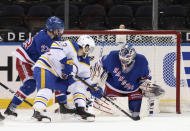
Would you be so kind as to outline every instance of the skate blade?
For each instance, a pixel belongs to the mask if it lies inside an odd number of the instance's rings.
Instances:
[[[51,122],[51,118],[43,118],[40,120],[36,119],[38,118],[31,117],[31,120],[34,122],[39,122],[46,123],[50,123]]]
[[[39,121],[45,123],[50,123],[51,122],[51,118],[43,118],[42,121]]]
[[[9,120],[16,120],[17,117],[12,115],[8,115],[4,114],[5,118]]]
[[[95,121],[95,117],[88,117],[87,120],[89,122],[94,122]]]
[[[75,115],[78,120],[85,122],[94,122],[95,121],[95,117],[91,117],[83,118],[79,115]]]

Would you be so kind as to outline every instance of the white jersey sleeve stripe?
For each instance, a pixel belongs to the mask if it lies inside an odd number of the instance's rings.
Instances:
[[[36,63],[41,65],[45,67],[47,69],[53,73],[53,75],[57,76],[55,72],[50,68],[42,62],[41,62],[39,59]]]
[[[80,63],[89,67],[91,66],[83,62],[80,62]]]
[[[51,49],[58,49],[63,50],[61,46],[55,43],[53,43],[50,48]]]
[[[59,47],[60,48],[62,46],[58,45],[55,41],[54,43],[52,43],[51,47]]]
[[[42,58],[46,61],[47,61],[50,66],[51,64],[51,66],[53,69],[54,70],[55,70],[54,66],[52,66],[51,62],[50,61],[47,57],[43,56],[40,57]]]

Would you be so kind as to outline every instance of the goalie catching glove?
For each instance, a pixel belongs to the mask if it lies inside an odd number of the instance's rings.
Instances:
[[[97,85],[99,84],[92,84],[93,89],[89,87],[88,86],[87,91],[91,91],[90,92],[94,97],[99,98],[99,99],[103,97],[103,89],[99,86]]]
[[[143,96],[144,96],[148,98],[158,98],[162,97],[165,93],[165,92],[159,85],[153,84],[152,84],[150,80],[146,80],[142,82],[142,84],[138,87],[142,90]]]

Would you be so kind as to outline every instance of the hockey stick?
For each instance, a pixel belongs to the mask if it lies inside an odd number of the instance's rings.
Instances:
[[[104,95],[103,94],[103,98],[107,100],[108,101],[113,105],[119,110],[122,112],[127,116],[133,120],[137,121],[135,120],[138,120],[133,117],[128,113],[116,104],[109,98]],[[80,77],[76,75],[75,74],[75,78],[76,78],[86,85],[93,90],[97,90],[96,89],[84,80]]]
[[[2,83],[0,81],[0,84],[3,88],[7,90],[11,93],[17,96],[18,98],[19,96],[14,92],[16,91],[14,91]],[[28,105],[32,107],[34,105],[32,104],[28,101],[24,99],[23,100],[24,102],[28,104]]]

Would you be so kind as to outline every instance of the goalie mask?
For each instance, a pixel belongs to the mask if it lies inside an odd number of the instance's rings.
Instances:
[[[132,67],[130,66],[134,61],[136,54],[136,52],[134,48],[130,45],[124,45],[120,50],[119,54],[119,58],[121,62],[122,68],[122,69],[125,73],[127,69],[128,71],[128,68]]]
[[[88,35],[83,35],[81,36],[80,36],[77,42],[79,46],[83,49],[84,56],[85,58],[88,54],[93,52],[95,45],[95,43],[93,39],[91,39],[93,38]]]

